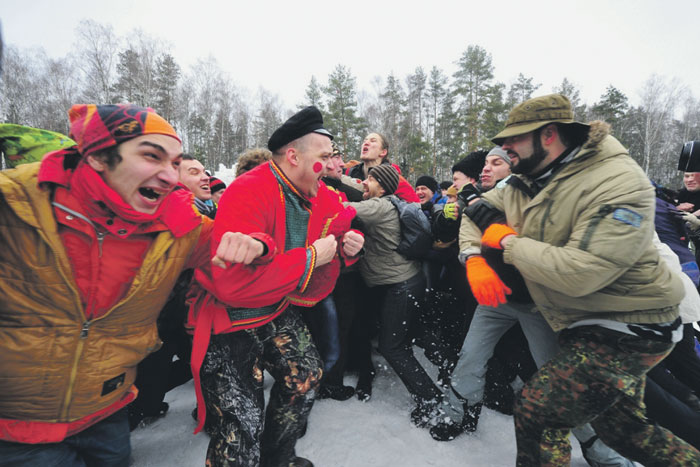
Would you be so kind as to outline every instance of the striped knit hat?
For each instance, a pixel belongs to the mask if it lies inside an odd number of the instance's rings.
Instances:
[[[395,168],[389,164],[381,164],[381,165],[374,167],[369,170],[368,174],[373,176],[384,190],[386,195],[389,195],[394,193],[398,187],[399,181],[399,174]]]

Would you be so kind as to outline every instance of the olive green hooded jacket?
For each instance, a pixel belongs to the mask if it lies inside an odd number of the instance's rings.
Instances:
[[[609,126],[602,122],[593,122],[586,142],[567,164],[555,173],[539,192],[531,191],[532,183],[526,176],[517,175],[483,195],[483,199],[506,214],[507,223],[519,234],[505,247],[504,260],[518,269],[524,278],[535,304],[553,329],[557,331],[584,319],[605,319],[629,323],[660,323],[673,321],[678,315],[677,307],[684,295],[682,282],[661,260],[653,244],[655,199],[654,190],[647,177],[619,142],[609,134]],[[460,227],[460,256],[479,254],[481,232],[465,214]]]

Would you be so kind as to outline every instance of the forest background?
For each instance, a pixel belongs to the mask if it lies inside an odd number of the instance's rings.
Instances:
[[[172,55],[167,41],[138,29],[119,37],[110,24],[85,19],[76,27],[73,51],[62,57],[51,57],[42,47],[25,48],[9,43],[5,48],[0,86],[0,121],[27,125],[68,134],[67,108],[78,102],[111,103],[128,102],[154,108],[174,125],[183,138],[185,150],[198,158],[210,169],[217,170],[221,164],[230,168],[247,147],[265,146],[272,131],[302,106],[315,105],[322,110],[326,127],[332,131],[347,159],[359,159],[361,141],[368,132],[376,131],[386,135],[390,143],[390,158],[411,182],[424,173],[432,175],[439,180],[451,179],[450,167],[470,151],[492,148],[489,138],[502,129],[510,108],[532,96],[558,92],[571,99],[578,122],[600,119],[612,124],[612,131],[651,178],[668,187],[679,188],[682,175],[676,168],[682,142],[700,138],[700,102],[680,80],[653,73],[644,82],[634,102],[611,82],[596,102],[584,102],[575,79],[562,75],[559,85],[547,90],[533,78],[521,73],[508,84],[494,79],[496,66],[489,51],[478,45],[469,45],[455,61],[455,71],[449,74],[439,67],[416,65],[412,74],[376,76],[367,88],[360,88],[349,64],[337,63],[325,77],[312,76],[306,87],[303,100],[290,106],[274,91],[260,87],[253,93],[239,86],[212,55],[198,59],[185,70]]]

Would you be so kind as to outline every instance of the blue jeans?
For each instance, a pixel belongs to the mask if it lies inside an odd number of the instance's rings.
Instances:
[[[330,295],[311,308],[306,308],[302,310],[302,317],[310,331],[315,344],[323,362],[323,367],[324,373],[328,372],[337,362],[340,355],[340,342],[338,316],[333,296]]]
[[[124,408],[111,416],[84,430],[58,443],[42,444],[29,444],[0,441],[0,466],[5,467],[31,466],[52,467],[128,467],[131,450],[127,409]]]

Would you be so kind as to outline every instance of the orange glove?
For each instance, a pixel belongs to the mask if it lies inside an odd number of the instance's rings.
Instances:
[[[517,235],[517,232],[510,227],[504,224],[491,224],[484,232],[481,241],[482,246],[485,246],[496,249],[503,249],[501,242],[503,238],[509,235]]]
[[[510,295],[513,292],[504,283],[493,269],[488,265],[483,257],[479,256],[472,256],[467,259],[466,268],[467,278],[473,293],[479,304],[494,307],[507,302],[506,295]]]

